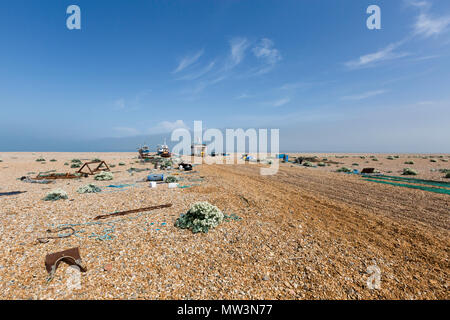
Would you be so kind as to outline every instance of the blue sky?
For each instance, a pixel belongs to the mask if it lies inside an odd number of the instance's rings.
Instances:
[[[178,127],[193,127],[193,120],[201,120],[208,128],[280,128],[281,147],[288,151],[450,152],[450,4],[449,0],[369,1],[362,0],[202,1],[161,1],[5,0],[0,2],[0,151],[23,149],[58,151],[66,139],[72,141],[89,141],[93,139],[165,134]],[[373,3],[381,8],[381,30],[370,30],[366,27],[367,7]],[[81,8],[81,30],[68,30],[66,8],[74,3]],[[50,148],[45,142],[52,141]]]

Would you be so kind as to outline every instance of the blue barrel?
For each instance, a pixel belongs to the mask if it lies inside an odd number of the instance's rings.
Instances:
[[[147,181],[164,181],[164,175],[162,174],[151,174],[153,175],[148,175],[147,177]]]

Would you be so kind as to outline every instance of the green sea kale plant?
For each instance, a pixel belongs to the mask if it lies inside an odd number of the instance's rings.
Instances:
[[[54,190],[53,190],[48,193],[47,194],[43,200],[48,201],[54,201],[62,199],[68,199],[68,195],[67,194],[64,190],[60,189],[56,189]]]
[[[80,186],[82,187],[78,188],[77,192],[82,194],[89,193],[96,193],[101,192],[101,188],[93,184],[87,184],[89,185]]]
[[[166,176],[165,182],[168,183],[174,183],[178,181],[178,178],[174,176],[168,176],[167,178]]]
[[[403,175],[416,175],[419,173],[415,170],[410,168],[404,168],[403,171]]]
[[[160,168],[164,170],[165,169],[167,169],[173,167],[173,161],[169,159],[164,159],[160,164]]]
[[[308,167],[313,167],[314,166],[312,162],[308,161],[304,161],[302,164],[303,166]]]
[[[113,174],[110,172],[106,171],[102,171],[102,172],[97,174],[94,176],[94,180],[103,181],[113,180],[114,178]]]
[[[214,228],[220,224],[224,219],[224,215],[220,209],[213,205],[207,202],[197,202],[192,205],[186,214],[182,214],[175,222],[175,227],[183,229],[188,229],[195,233],[201,232],[206,233],[212,228]]]

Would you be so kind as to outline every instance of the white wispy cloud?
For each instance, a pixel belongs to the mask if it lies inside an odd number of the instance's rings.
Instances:
[[[351,95],[342,97],[341,100],[361,100],[376,96],[380,95],[388,91],[384,90],[376,90],[374,91],[370,91],[355,95]]]
[[[416,22],[414,26],[414,34],[426,37],[437,36],[449,30],[450,23],[450,15],[438,17],[434,18],[429,15],[425,13],[421,13],[418,17]]]
[[[237,37],[230,40],[230,48],[231,50],[230,55],[231,59],[231,63],[230,67],[233,67],[241,63],[245,56],[245,52],[249,46],[249,41],[245,38]]]
[[[269,64],[274,64],[281,60],[282,58],[280,53],[278,49],[274,48],[274,42],[271,40],[267,38],[263,38],[258,45],[253,48],[253,52],[256,57],[264,60]]]
[[[284,105],[290,102],[292,100],[289,98],[284,98],[277,100],[271,103],[275,107],[279,107]]]
[[[152,134],[163,133],[167,133],[171,132],[176,129],[182,128],[186,129],[190,128],[185,124],[183,120],[177,120],[172,122],[170,121],[164,121],[160,122],[155,126],[149,129],[148,133]]]
[[[358,68],[372,66],[376,64],[384,61],[396,59],[404,57],[410,54],[403,52],[393,52],[401,43],[395,43],[390,45],[376,52],[364,55],[359,57],[358,59],[347,62],[344,64],[349,68]]]
[[[178,80],[194,80],[200,78],[208,73],[212,70],[216,63],[217,62],[213,61],[211,62],[203,68],[195,72],[193,72],[190,74],[178,78]]]
[[[247,53],[251,47],[254,55],[258,62],[257,68],[244,68],[239,76],[243,75],[247,77],[268,72],[277,62],[281,60],[281,55],[278,49],[275,48],[273,41],[267,38],[263,38],[255,45],[245,37],[234,37],[229,42],[229,50],[226,54],[216,58],[210,63],[200,68],[198,63],[194,68],[190,68],[190,73],[181,76],[176,80],[198,80],[193,83],[189,83],[188,87],[181,89],[181,94],[194,96],[202,92],[208,87],[230,78],[236,75],[235,68],[243,63]],[[179,66],[174,72],[179,72],[199,59],[203,51],[194,56],[183,59]]]
[[[263,38],[252,50],[256,58],[261,61],[262,65],[260,67],[253,71],[253,74],[258,75],[266,73],[272,70],[272,69],[282,58],[281,54],[280,54],[279,50],[274,47],[274,43],[271,39]]]
[[[420,13],[417,17],[414,25],[412,34],[401,41],[391,44],[384,48],[376,52],[361,56],[357,59],[344,63],[347,67],[352,69],[372,66],[380,62],[402,58],[409,55],[409,53],[401,52],[394,52],[397,48],[416,37],[421,36],[426,38],[439,35],[449,30],[450,28],[450,15],[445,15],[438,17],[432,17],[428,12],[432,5],[431,2],[424,0],[403,0],[407,5],[418,9]]]
[[[404,0],[406,4],[412,7],[418,8],[420,13],[417,17],[415,23],[413,27],[414,31],[413,34],[417,36],[430,37],[439,35],[447,31],[450,25],[450,16],[449,14],[438,17],[432,17],[429,13],[432,4],[430,1],[422,0]]]
[[[192,77],[191,81],[196,79],[200,81],[182,90],[181,93],[185,95],[196,95],[204,91],[208,87],[218,83],[230,77],[232,73],[230,72],[242,62],[245,56],[245,53],[250,44],[246,38],[242,37],[235,37],[229,41],[229,53],[226,58],[222,60],[222,66],[213,72],[210,72],[212,68],[216,65],[216,61],[212,62],[202,70],[198,71],[198,72],[187,76],[186,80]]]
[[[173,71],[173,73],[177,73],[185,69],[193,64],[198,61],[200,57],[204,54],[204,50],[202,49],[195,53],[196,54],[186,56],[180,60],[180,61],[177,68]]]
[[[423,9],[425,8],[429,8],[431,5],[428,1],[422,0],[404,0],[404,1],[407,5]]]
[[[427,56],[420,56],[412,59],[412,61],[422,61],[436,59],[443,57],[440,55],[429,55]]]

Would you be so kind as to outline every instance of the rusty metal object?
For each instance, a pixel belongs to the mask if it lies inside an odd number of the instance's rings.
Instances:
[[[20,178],[20,180],[27,183],[31,183],[46,184],[54,183],[55,181],[48,180],[42,179],[34,179],[27,176],[24,176]]]
[[[107,165],[105,161],[93,161],[89,162],[85,162],[81,168],[76,172],[78,173],[92,175],[102,171],[110,171],[110,169],[108,165]],[[92,170],[90,166],[89,165],[93,164],[97,164],[97,166],[93,169]],[[83,169],[86,167],[89,171],[90,172],[83,172]]]
[[[72,248],[67,250],[46,255],[45,259],[45,263],[46,269],[48,273],[48,277],[47,281],[51,281],[53,278],[59,265],[62,261],[66,262],[69,266],[75,265],[79,267],[81,272],[86,272],[87,270],[82,264],[80,253],[78,247]]]
[[[60,232],[66,230],[72,230],[72,233],[66,235],[58,236],[51,236],[40,238],[37,239],[38,242],[43,243],[48,243],[50,238],[51,239],[67,238],[71,236],[76,232],[74,228],[70,227],[62,227],[64,228],[59,228],[55,230],[48,229],[47,232],[48,233],[55,233]]]
[[[34,178],[31,179],[35,180],[48,180],[67,179],[71,179],[80,178],[80,176],[69,173],[65,173],[67,174],[56,174],[42,175],[44,176],[39,175]]]
[[[172,206],[172,204],[164,204],[166,205],[161,205],[144,208],[136,209],[125,211],[119,212],[103,215],[98,216],[94,218],[94,220],[98,220],[116,216],[121,216],[129,214],[134,213],[149,211],[158,209],[167,208]]]

